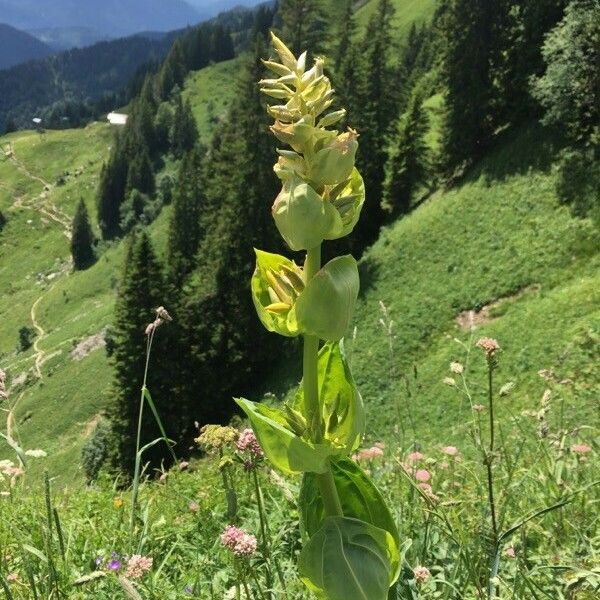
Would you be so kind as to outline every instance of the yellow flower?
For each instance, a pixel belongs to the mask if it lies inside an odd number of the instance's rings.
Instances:
[[[113,506],[117,509],[118,509],[122,508],[123,504],[123,499],[120,497],[115,497],[113,500]]]

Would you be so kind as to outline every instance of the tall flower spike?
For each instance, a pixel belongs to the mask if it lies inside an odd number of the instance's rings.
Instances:
[[[312,68],[306,70],[306,52],[297,59],[274,34],[273,43],[281,62],[264,61],[265,66],[279,77],[260,80],[261,91],[280,102],[268,107],[268,111],[275,121],[271,129],[276,138],[291,149],[278,149],[279,159],[273,168],[284,185],[273,205],[273,216],[279,232],[292,250],[305,250],[317,246],[324,240],[333,240],[349,234],[358,220],[365,198],[364,186],[360,175],[354,166],[358,144],[358,133],[352,129],[342,132],[330,128],[345,117],[346,111],[342,109],[323,114],[332,105],[334,93],[330,81],[323,71],[324,65],[323,59],[317,57]]]

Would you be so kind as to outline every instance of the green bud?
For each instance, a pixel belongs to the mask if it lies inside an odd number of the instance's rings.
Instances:
[[[278,54],[283,64],[291,70],[297,70],[297,63],[296,59],[293,54],[281,40],[271,31],[271,37],[273,46]]]
[[[331,240],[336,239],[348,235],[354,228],[359,219],[360,215],[365,199],[365,189],[363,179],[358,171],[355,167],[345,185],[334,188],[335,194],[330,193],[329,199],[333,207],[336,209],[342,224],[340,229],[325,238]]]
[[[320,128],[328,127],[337,123],[345,117],[347,112],[344,108],[336,111],[332,112],[325,116],[319,121],[317,126]]]
[[[288,76],[292,74],[292,71],[286,66],[276,62],[267,60],[262,60],[262,62],[268,69],[277,74],[283,76]]]
[[[292,250],[297,251],[316,247],[325,239],[341,228],[341,222],[339,214],[330,203],[326,201],[309,185],[294,177],[284,184],[284,187],[273,203],[272,213],[275,223],[281,235]]]
[[[289,276],[290,271],[296,273],[297,278],[302,281],[301,269],[290,260],[280,255],[255,250],[257,259],[255,271],[251,281],[252,298],[259,318],[267,330],[289,337],[294,337],[300,334],[295,317],[295,311],[293,305],[300,292],[295,287]]]
[[[328,146],[316,152],[310,161],[309,166],[309,180],[318,188],[327,185],[335,185],[341,182],[348,180],[354,167],[356,152],[358,147],[357,138],[358,136],[354,130],[349,129],[348,131],[340,135]]]
[[[291,430],[297,435],[301,437],[306,431],[307,427],[307,423],[306,419],[300,412],[293,409],[287,404],[285,404],[284,407],[286,413],[287,421],[289,425]]]

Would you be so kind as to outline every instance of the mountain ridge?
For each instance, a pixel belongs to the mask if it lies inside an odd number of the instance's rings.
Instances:
[[[49,46],[31,34],[4,23],[0,23],[0,70],[9,68],[16,65],[35,59],[43,58],[53,53],[53,49]]]

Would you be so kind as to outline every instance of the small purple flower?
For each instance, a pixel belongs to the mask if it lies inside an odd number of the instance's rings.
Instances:
[[[184,589],[184,593],[189,594],[187,595],[192,595],[194,592],[193,586],[189,585],[187,585]]]
[[[120,570],[122,565],[120,561],[118,559],[114,558],[113,559],[109,561],[107,566],[108,570],[113,571],[118,571]]]

